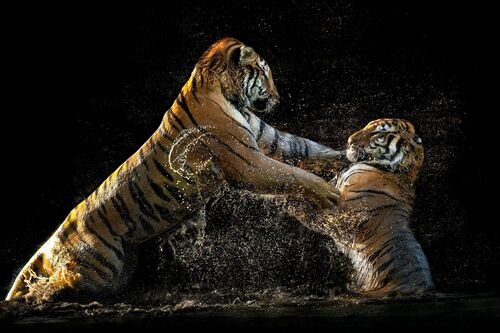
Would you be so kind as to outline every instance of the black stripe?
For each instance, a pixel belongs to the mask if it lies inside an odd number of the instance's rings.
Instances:
[[[165,201],[169,202],[172,200],[163,192],[162,188],[151,179],[148,176],[147,180],[149,185],[153,190],[158,197]]]
[[[403,123],[405,130],[407,130],[408,132],[409,126],[406,121],[403,121]]]
[[[295,137],[292,137],[292,139],[289,139],[289,141],[290,153],[289,158],[294,159],[298,158],[300,156],[299,149],[300,148],[298,143]]]
[[[383,251],[379,252],[379,257],[382,257],[390,252],[394,255],[397,253],[403,251],[407,251],[404,249],[399,248],[395,248],[395,245],[397,244],[391,243],[390,243],[384,247],[385,249],[386,250],[380,249]]]
[[[381,265],[377,268],[377,271],[382,272],[390,265],[394,262],[394,258],[390,258],[390,259]],[[389,277],[389,274],[388,275]]]
[[[359,222],[356,228],[359,230],[363,228],[364,228],[365,224],[366,224],[372,221],[371,217],[367,218],[363,220],[359,221]],[[379,223],[380,224],[382,221]],[[365,240],[367,239],[366,237]]]
[[[259,127],[259,131],[256,138],[257,142],[261,137],[263,132],[267,124],[263,121],[259,119],[260,121]]]
[[[398,243],[407,241],[408,239],[406,233],[405,233],[401,235],[393,236],[391,235],[389,239],[384,242],[380,247],[380,248],[384,248],[385,247],[389,244],[397,245]],[[360,251],[364,251],[368,246],[372,245],[378,241],[378,240],[386,235],[392,231],[389,230],[380,237],[375,241],[368,245],[362,250]]]
[[[105,215],[106,214],[107,214],[106,210],[104,206],[102,206],[102,208],[97,210],[98,216],[104,224],[105,226],[108,230],[110,234],[114,237],[120,237],[120,235],[113,229],[111,224]]]
[[[391,233],[391,230],[381,233],[383,234],[378,234],[376,239],[371,239],[374,235],[374,233],[380,225],[382,222],[381,220],[376,227],[372,227],[372,228],[369,233],[364,233],[363,236],[365,236],[363,242],[369,241],[371,242],[367,244],[361,249],[359,250],[364,253],[367,249],[375,244],[381,239],[385,237],[386,237],[386,235]],[[368,219],[364,222],[369,222],[372,220]]]
[[[103,186],[103,191],[106,191],[108,186],[109,177],[108,177],[101,186]]]
[[[169,193],[174,197],[174,199],[180,203],[183,203],[186,198],[186,195],[182,193],[179,189],[174,186],[168,185],[170,184],[165,183],[164,186]]]
[[[154,234],[154,228],[142,217],[144,216],[139,216],[139,220],[143,229],[146,233],[147,235],[151,235]]]
[[[365,211],[372,213],[381,210],[389,208],[393,208],[398,206],[395,204],[386,204],[388,205],[383,205],[373,208],[367,210]]]
[[[383,219],[378,219],[378,223],[375,225],[373,224],[377,221],[373,222],[370,218],[362,222],[363,225],[367,223],[372,222],[364,231],[361,235],[364,237],[364,241],[370,240],[375,234],[378,230],[379,226],[383,223]],[[388,234],[392,232],[390,230],[383,233],[382,233],[381,237],[377,237],[377,241],[382,238],[386,236]],[[365,248],[368,247],[367,245]],[[359,225],[358,228],[360,228]],[[370,243],[373,244],[373,243],[374,242]]]
[[[175,129],[176,131],[180,133],[181,132],[178,127],[174,124],[172,119],[171,118],[172,113],[173,113],[171,109],[170,108],[167,112],[167,118],[169,125]]]
[[[252,131],[245,126],[239,122],[233,119],[235,125],[241,128],[247,132],[247,133],[251,135],[251,137],[254,137],[254,135]]]
[[[110,270],[114,275],[118,275],[119,273],[118,269],[110,262],[108,258],[104,257],[101,253],[97,252],[92,245],[88,244],[80,235],[77,231],[76,224],[77,223],[71,223],[69,226],[74,232],[78,238],[80,242],[84,244],[85,246],[84,253],[88,253],[103,266]]]
[[[165,147],[159,142],[156,143],[161,150],[166,154],[168,155],[170,153],[169,149]]]
[[[399,140],[396,145],[396,149],[394,153],[392,154],[391,154],[390,158],[391,160],[400,152],[401,148],[402,145],[404,140],[402,139],[404,138],[399,138]]]
[[[198,126],[198,124],[195,120],[186,102],[185,97],[182,92],[181,92],[177,99],[177,102],[182,109],[183,109],[190,119],[192,123],[196,126]]]
[[[172,214],[167,207],[161,206],[157,204],[153,204],[155,209],[159,214],[162,220],[165,221],[172,223],[176,220]]]
[[[232,134],[230,132],[230,134],[234,139],[236,141],[241,144],[247,148],[248,148],[255,151],[259,151],[259,149],[253,146],[249,145],[238,138]]]
[[[198,102],[199,104],[199,101],[196,94],[197,82],[196,75],[193,75],[192,80],[191,91],[193,96],[197,103]]]
[[[121,250],[110,243],[103,237],[97,232],[95,231],[89,223],[86,223],[86,227],[89,232],[95,236],[110,250],[111,250],[118,259],[123,260],[124,256],[123,252]],[[90,216],[90,218],[93,224],[95,224],[95,222],[92,216]]]
[[[253,89],[258,81],[259,81],[260,72],[261,72],[259,68],[255,68],[256,73],[254,78],[253,83],[250,89]]]
[[[395,209],[394,211],[395,213],[399,212],[398,216],[399,215],[400,215],[408,219],[410,218],[412,209],[411,204],[405,201],[404,200],[404,204],[408,206],[407,209],[401,208]]]
[[[109,281],[110,277],[108,274],[101,269],[93,265],[87,261],[83,261],[83,258],[80,258],[79,254],[75,252],[72,248],[67,247],[68,253],[69,251],[72,255],[72,259],[77,263],[77,266],[81,266],[89,271],[95,272],[102,280],[106,282]],[[89,275],[86,277],[92,280],[96,283],[98,283],[102,285],[106,285],[96,280]]]
[[[132,197],[138,205],[140,210],[142,214],[151,219],[159,223],[158,217],[154,213],[154,209],[146,198],[144,193],[139,186],[135,181],[131,180],[128,187],[130,193]]]
[[[230,146],[226,143],[221,140],[220,138],[209,132],[208,132],[201,127],[200,128],[201,131],[206,134],[213,139],[223,146],[230,152],[244,161],[247,165],[252,166],[253,166],[251,163],[237,152]]]
[[[135,168],[133,169],[131,169],[130,172],[132,176],[131,179],[135,179],[140,181],[141,177],[142,178],[137,169]]]
[[[368,196],[364,195],[358,195],[360,196],[353,197],[346,199],[345,199],[342,201],[348,202],[355,201],[366,198]]]
[[[127,226],[128,230],[127,234],[130,236],[131,235],[135,232],[136,228],[135,222],[132,218],[130,214],[129,210],[125,202],[121,196],[117,193],[115,197],[116,198],[111,198],[112,204],[115,209],[119,214]]]
[[[58,233],[58,238],[64,245],[68,241],[69,235],[67,229],[63,227]]]
[[[147,171],[149,171],[149,166],[144,154],[142,146],[139,150],[139,156],[140,154],[141,163],[142,161]]]
[[[213,138],[220,144],[224,146],[230,152],[245,162],[247,165],[252,166],[253,166],[249,161],[237,152],[230,146],[224,142],[219,138],[214,136]]]
[[[81,258],[75,257],[74,260],[76,261],[78,266],[81,266],[89,271],[95,272],[104,282],[105,283],[100,283],[100,282],[94,279],[89,275],[87,277],[91,279],[95,282],[101,284],[102,286],[106,286],[106,282],[109,282],[111,276],[109,275],[104,271],[100,268],[87,261],[85,261]]]
[[[245,112],[242,110],[239,109],[241,108],[236,108],[236,109],[247,122],[248,122],[249,118],[249,115]]]
[[[250,130],[245,126],[241,123],[230,116],[224,112],[223,108],[216,102],[215,101],[211,101],[215,104],[216,104],[222,114],[229,118],[232,122],[234,124],[239,127],[243,129],[253,137],[255,137],[252,131]]]
[[[277,149],[278,147],[279,138],[279,134],[277,130],[275,129],[274,128],[275,133],[273,141],[271,145],[270,151],[269,151],[268,155],[273,155]]]
[[[173,140],[167,133],[166,130],[163,125],[163,123],[162,123],[159,128],[160,135],[165,138],[172,142],[174,142],[174,138]],[[168,112],[171,110],[169,109],[167,112]]]
[[[234,46],[239,45],[241,44],[239,42],[235,42],[235,41],[231,43],[226,46],[226,52],[229,53],[231,48]]]
[[[299,158],[303,158],[304,156],[304,142],[303,138],[297,137],[295,137],[297,141],[297,143],[299,150]]]
[[[399,202],[402,201],[401,199],[397,198],[386,192],[381,190],[368,189],[365,189],[361,190],[351,190],[351,192],[356,193],[363,193],[378,194],[383,195],[389,197],[395,201]]]
[[[96,197],[93,199],[96,199],[98,197],[101,186],[98,186],[96,190],[92,193],[92,196]]]
[[[241,123],[225,113],[224,111],[221,111],[224,115],[228,117],[233,123],[235,125],[243,129],[244,130],[253,137],[255,137],[253,132]],[[240,112],[243,116],[244,118],[244,115]]]
[[[373,262],[376,258],[381,257],[385,254],[392,248],[394,247],[394,243],[392,242],[386,242],[386,244],[380,248],[368,257],[368,261]]]
[[[118,176],[122,173],[123,169],[127,166],[127,164],[125,161],[123,164],[122,162],[122,166],[121,164],[116,173],[117,177]]]
[[[153,161],[157,169],[163,177],[167,179],[172,182],[174,181],[174,177],[156,160],[157,159],[153,159]]]
[[[63,229],[62,235],[58,238],[65,243],[65,247],[66,251],[70,253],[72,259],[76,261],[78,266],[81,266],[87,269],[95,272],[105,281],[109,280],[109,275],[100,268],[95,266],[88,262],[83,261],[82,252],[79,248],[75,253],[74,245],[70,242],[66,243],[68,236],[67,230]],[[71,222],[70,227],[75,228],[73,227]],[[82,239],[79,237],[80,241]]]
[[[250,94],[250,89],[249,91],[250,86],[250,82],[255,78],[256,74],[256,73],[253,67],[249,67],[247,68],[250,72],[249,75],[246,80],[247,85],[246,86],[245,93],[248,97]]]
[[[169,114],[172,115],[172,116],[175,120],[181,127],[182,129],[186,129],[186,128],[180,119],[175,113],[174,110],[171,110]]]
[[[380,288],[387,286],[389,283],[390,282],[394,280],[394,278],[388,275],[386,275],[382,280],[381,278],[381,282],[378,284],[382,287]]]
[[[377,169],[373,170],[374,169],[367,170],[363,169],[359,170],[354,171],[356,172],[350,173],[348,177],[350,177],[359,173],[372,172],[376,173],[380,175],[384,175],[384,173],[379,169],[375,167],[378,165],[374,165],[364,162],[357,165],[365,165],[370,167],[374,167]]]
[[[386,278],[385,276],[384,282],[386,282],[386,284],[389,280],[395,280],[399,278],[400,280],[401,276],[401,273],[402,267],[398,266],[398,262],[395,263],[397,264],[393,266],[389,269],[390,270],[383,272],[384,271],[380,271],[381,273],[385,273]],[[406,280],[407,276],[405,276],[404,275],[403,280]],[[389,264],[390,264],[395,262],[393,259]],[[387,268],[388,264],[387,266],[383,269]]]

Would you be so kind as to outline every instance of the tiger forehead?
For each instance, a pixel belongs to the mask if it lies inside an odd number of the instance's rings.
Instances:
[[[402,120],[389,119],[387,120],[379,120],[370,122],[364,129],[374,132],[387,132],[406,131],[410,133],[414,133],[415,132],[414,128],[412,124],[406,121]]]

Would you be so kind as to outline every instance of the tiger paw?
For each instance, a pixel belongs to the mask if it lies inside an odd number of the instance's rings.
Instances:
[[[299,177],[295,177],[301,184],[301,189],[304,195],[314,201],[319,208],[328,209],[333,209],[338,204],[340,197],[338,190],[329,184],[323,179],[311,174],[304,172],[306,174]]]

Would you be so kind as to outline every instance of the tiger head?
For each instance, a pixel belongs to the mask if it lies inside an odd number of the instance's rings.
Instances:
[[[195,70],[198,79],[204,83],[220,85],[221,92],[226,99],[239,110],[248,109],[253,112],[270,112],[279,100],[279,95],[273,81],[271,70],[266,61],[257,54],[254,49],[232,38],[223,38],[212,45],[202,56],[196,65]]]
[[[408,175],[411,181],[415,180],[421,168],[424,157],[424,151],[421,138],[416,134],[414,126],[409,121],[398,119],[378,119],[369,123],[362,129],[349,136],[346,154],[349,161],[354,163],[359,162],[368,162],[369,164],[381,166],[393,172],[402,173]]]

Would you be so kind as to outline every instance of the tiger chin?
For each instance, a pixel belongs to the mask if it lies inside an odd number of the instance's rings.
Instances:
[[[411,230],[409,225],[414,203],[415,184],[424,159],[424,151],[421,140],[410,122],[399,119],[380,119],[371,122],[362,129],[351,135],[348,140],[346,155],[350,165],[343,169],[331,182],[340,192],[340,201],[335,211],[327,210],[312,218],[307,218],[306,226],[332,238],[341,252],[347,255],[352,265],[351,281],[349,288],[352,292],[372,297],[378,297],[404,295],[418,295],[428,293],[434,289],[429,265],[421,247]]]
[[[57,298],[79,298],[85,295],[98,299],[123,291],[133,269],[135,245],[171,231],[192,219],[204,219],[205,205],[223,183],[227,182],[231,187],[247,189],[257,193],[277,195],[289,194],[308,197],[322,207],[332,207],[338,198],[338,192],[324,180],[311,173],[282,162],[295,159],[314,160],[335,158],[339,152],[307,139],[277,130],[260,119],[255,113],[271,111],[279,99],[270,68],[264,59],[252,48],[233,38],[224,38],[211,45],[198,61],[189,79],[170,108],[164,115],[159,127],[142,147],[126,161],[91,194],[72,210],[56,231],[39,249],[21,270],[8,293],[6,300],[37,302],[51,301]]]

